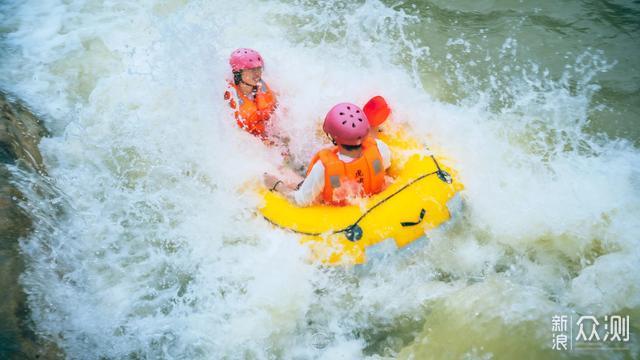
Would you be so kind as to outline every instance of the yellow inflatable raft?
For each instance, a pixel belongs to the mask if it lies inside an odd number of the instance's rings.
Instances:
[[[390,238],[394,239],[398,247],[404,246],[424,235],[429,230],[436,227],[450,218],[446,203],[464,186],[453,178],[455,174],[441,162],[416,140],[407,136],[400,128],[382,134],[378,137],[390,146],[392,153],[392,165],[388,172],[394,179],[393,183],[382,192],[362,201],[363,204],[340,207],[318,205],[302,208],[290,203],[280,194],[263,189],[261,194],[265,200],[260,210],[263,217],[273,224],[301,235],[300,242],[310,247],[313,260],[328,264],[360,264],[365,262],[365,252],[366,248]]]

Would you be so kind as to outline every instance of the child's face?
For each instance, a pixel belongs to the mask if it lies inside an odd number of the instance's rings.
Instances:
[[[259,67],[255,68],[242,70],[242,80],[246,83],[253,86],[257,85],[258,83],[261,79],[263,69],[262,67]]]

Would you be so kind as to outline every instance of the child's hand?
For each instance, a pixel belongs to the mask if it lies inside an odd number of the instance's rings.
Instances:
[[[273,190],[274,190],[274,187],[278,188],[277,187],[283,182],[276,177],[270,174],[264,172],[263,176],[263,180],[264,184],[268,189]]]

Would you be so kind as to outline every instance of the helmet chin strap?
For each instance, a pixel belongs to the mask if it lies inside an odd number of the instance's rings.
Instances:
[[[259,88],[258,87],[257,83],[256,85],[253,85],[246,82],[241,78],[240,79],[240,83],[245,84],[245,85],[253,87],[255,89]]]
[[[325,131],[325,134],[332,143],[332,144],[336,146],[338,145],[336,141],[327,133]]]

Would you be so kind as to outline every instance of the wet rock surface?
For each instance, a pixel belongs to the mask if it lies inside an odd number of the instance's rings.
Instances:
[[[20,202],[24,200],[23,196],[12,183],[12,173],[8,166],[18,166],[24,171],[44,175],[45,169],[38,147],[41,138],[47,135],[47,131],[42,122],[20,101],[0,91],[0,266],[0,288],[2,292],[2,300],[0,304],[0,359],[46,359],[63,358],[62,354],[55,345],[41,338],[35,333],[31,320],[25,292],[18,280],[25,267],[19,248],[19,239],[28,235],[32,229],[31,218],[20,208]]]

